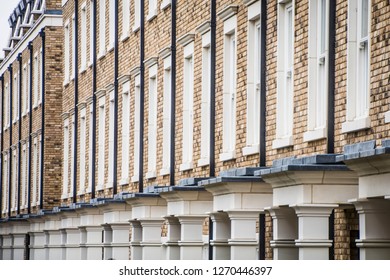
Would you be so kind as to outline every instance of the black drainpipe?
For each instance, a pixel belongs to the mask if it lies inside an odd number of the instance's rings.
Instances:
[[[19,93],[19,104],[18,120],[19,118],[18,127],[18,172],[17,176],[18,180],[17,187],[17,215],[21,214],[20,213],[20,206],[21,186],[21,141],[20,143],[22,136],[22,101],[22,57],[20,53],[17,58],[17,60],[19,63]]]
[[[143,193],[143,175],[144,169],[143,165],[144,163],[143,159],[144,153],[144,56],[145,40],[144,14],[144,10],[145,6],[144,1],[140,1],[140,140],[139,147],[140,145],[139,152],[139,192]]]
[[[119,21],[118,17],[119,11],[118,13],[119,5],[118,0],[115,0],[115,21],[114,26],[115,24],[114,33],[115,31],[114,54],[114,140],[114,145],[113,158],[114,156],[113,165],[113,196],[117,194],[117,171],[118,139],[118,78],[119,56],[118,29]]]
[[[41,108],[41,133],[40,154],[40,159],[41,157],[40,166],[40,202],[40,208],[43,209],[43,201],[44,173],[44,152],[45,130],[45,31],[43,28],[40,33],[41,38],[42,42],[42,59],[41,63],[42,75],[41,88],[42,86],[41,93],[41,97],[42,101]]]
[[[211,37],[210,48],[211,55],[210,60],[210,147],[209,158],[210,162],[209,164],[210,172],[210,177],[215,177],[215,105],[216,85],[215,81],[216,75],[216,0],[211,0],[211,22],[210,27]]]
[[[75,43],[74,41],[75,46],[74,61],[75,65],[74,69],[75,73],[74,84],[74,130],[73,148],[74,152],[73,157],[73,193],[72,202],[75,203],[77,202],[77,156],[78,148],[77,150],[78,138],[78,82],[78,27],[78,16],[79,18],[78,10],[78,0],[74,0],[75,10]]]
[[[28,174],[27,179],[28,177],[27,190],[28,212],[29,215],[31,212],[31,171],[32,173],[31,165],[32,143],[32,135],[31,137],[32,131],[32,93],[33,87],[32,83],[33,79],[32,72],[33,74],[33,46],[31,42],[28,44],[28,48],[30,52],[29,81],[29,106],[29,123],[28,144],[28,171],[27,169]]]
[[[1,195],[0,204],[0,211],[3,209],[2,201],[3,187],[3,139],[4,135],[3,126],[4,125],[3,121],[4,117],[2,115],[0,123],[1,134],[0,143],[0,160],[1,164],[0,177],[0,197]],[[4,110],[4,75],[0,76],[1,86],[1,111],[3,114]],[[2,215],[1,211],[0,214],[0,219]]]
[[[12,116],[12,112],[13,82],[13,71],[12,66],[11,64],[8,68],[10,78],[9,97],[9,126],[9,154],[8,185],[9,190],[8,195],[8,217],[11,217],[11,198],[12,187],[11,189],[12,181],[12,147],[11,149],[12,143]]]
[[[265,230],[266,226],[265,221],[265,215],[264,213],[260,213],[259,216],[259,255],[259,260],[265,260],[265,252],[266,254],[265,247]]]
[[[334,248],[335,250],[334,241],[334,233],[335,229],[334,220],[335,219],[334,210],[333,210],[329,218],[329,240],[331,240],[332,244],[330,248],[329,249],[329,260],[334,260]]]
[[[213,222],[211,217],[209,217],[209,236],[208,253],[208,258],[209,260],[213,260],[213,247],[211,243],[213,239]]]
[[[259,166],[266,166],[266,58],[267,36],[267,0],[262,0],[261,3],[261,14],[260,12],[261,18],[261,43],[260,72],[260,121],[259,119],[260,126],[259,149]]]
[[[92,160],[92,171],[90,181],[91,179],[91,199],[95,199],[96,180],[95,182],[96,172],[96,98],[95,94],[97,87],[97,83],[96,76],[97,72],[96,61],[97,63],[96,44],[97,40],[96,27],[97,21],[96,23],[97,6],[95,2],[93,2],[93,43],[92,54],[93,58],[92,71],[92,105],[93,109],[92,116],[92,158],[88,160]]]
[[[171,186],[175,185],[175,147],[176,149],[175,142],[175,135],[176,105],[176,46],[176,0],[172,0],[171,3],[171,105],[171,109],[170,116],[171,114],[170,133],[170,184]]]
[[[335,1],[329,1],[329,41],[328,64],[329,62],[328,69],[328,114],[327,147],[327,153],[334,153],[334,124],[335,118],[334,113],[335,113],[334,109],[335,83],[335,45],[336,11],[336,6]]]

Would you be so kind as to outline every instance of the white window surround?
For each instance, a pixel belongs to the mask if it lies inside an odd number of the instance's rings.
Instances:
[[[141,3],[139,2],[142,0],[133,0],[134,2],[134,19],[133,32],[137,32],[140,28],[140,7]]]
[[[22,80],[23,78],[22,85],[22,116],[25,116],[27,112],[28,104],[28,73],[27,64],[25,64],[23,65]]]
[[[40,48],[39,55],[39,74],[40,90],[38,92],[38,104],[39,106],[42,102],[42,97],[44,93],[43,91],[42,82],[44,79],[43,67],[42,63],[44,62],[43,56],[43,52],[42,48]]]
[[[134,102],[135,106],[134,117],[134,140],[133,147],[134,151],[133,156],[133,175],[131,179],[132,182],[138,182],[139,180],[139,160],[140,154],[139,150],[140,140],[140,89],[140,82],[139,69],[137,69],[138,74],[135,74],[135,78],[134,79],[135,83],[134,94]]]
[[[105,174],[105,95],[106,91],[105,90],[101,90],[96,93],[95,92],[96,97],[98,100],[98,131],[98,177],[97,190],[103,190],[104,186]]]
[[[171,5],[171,0],[162,0],[160,7],[161,10],[164,10],[170,7]]]
[[[37,205],[38,185],[38,178],[37,180],[38,174],[38,140],[36,136],[35,135],[33,142],[33,158],[32,167],[33,177],[32,175],[33,182],[32,186],[33,190],[32,195],[32,206],[36,206]],[[67,191],[68,184],[66,184],[66,189]],[[66,197],[61,197],[63,198],[67,198],[67,194],[66,193]],[[65,151],[67,149],[64,149],[64,153]],[[68,176],[65,177],[68,178]],[[65,165],[65,160],[64,163]]]
[[[179,44],[183,45],[184,49],[183,66],[183,109],[182,150],[182,162],[179,167],[179,171],[185,171],[193,169],[193,136],[194,120],[193,115],[194,107],[193,109],[194,89],[194,45],[195,33],[189,33],[182,37],[178,40]]]
[[[120,40],[123,41],[129,38],[130,34],[130,0],[123,0],[122,3],[122,34]]]
[[[13,89],[14,90],[13,97],[13,118],[12,116],[13,123],[16,123],[18,121],[19,117],[19,103],[20,87],[19,78],[20,74],[19,71],[17,71],[14,76]]]
[[[38,166],[37,164],[38,170],[37,169],[38,177],[38,182],[37,191],[38,195],[37,200],[37,205],[40,205],[40,199],[41,191],[40,193],[41,187],[42,174],[40,169],[42,158],[42,153],[40,152],[42,148],[42,136],[41,131],[38,136],[38,147],[37,145],[38,153]]]
[[[70,59],[70,30],[69,21],[68,19],[65,23],[64,28],[64,80],[63,84],[65,87],[65,85],[69,84],[70,78],[70,67],[69,63]],[[34,61],[35,63],[35,58]]]
[[[108,0],[109,2],[109,40],[107,50],[110,51],[114,49],[115,45],[115,0]]]
[[[260,1],[255,1],[248,6],[248,33],[247,31],[248,44],[247,55],[248,53],[247,62],[247,115],[246,122],[247,120],[246,133],[246,145],[242,150],[242,154],[245,156],[259,153],[260,131],[260,127],[259,123],[260,119],[260,61],[261,49],[260,42],[261,38],[260,21]]]
[[[149,68],[149,90],[148,94],[149,98],[148,117],[148,163],[148,170],[146,174],[146,178],[149,179],[156,178],[157,174],[156,170],[157,162],[157,58],[155,57],[145,62],[145,67]]]
[[[4,161],[3,168],[3,193],[1,194],[3,201],[3,207],[2,212],[3,214],[7,212],[8,212],[8,196],[7,192],[8,180],[8,170],[9,172],[8,163],[8,154],[6,153],[4,153],[3,158],[3,163]]]
[[[106,8],[105,4],[106,0],[99,0],[99,5],[98,9],[99,13],[99,46],[98,59],[99,59],[105,56],[106,52]]]
[[[77,162],[77,157],[76,159],[74,158],[74,154],[75,150],[74,141],[75,137],[77,137],[75,129],[75,117],[73,109],[72,110],[70,113],[71,117],[70,116],[71,122],[71,129],[70,127],[71,132],[70,149],[70,182],[69,197],[72,197],[74,193],[73,194],[74,188],[74,183],[75,183],[73,179],[74,175],[75,160],[76,160]]]
[[[236,96],[237,74],[236,76],[237,68],[237,47],[236,42],[237,22],[237,18],[236,14],[238,10],[238,6],[231,5],[222,10],[218,15],[224,22],[224,41],[223,74],[223,143],[222,152],[219,156],[220,161],[226,161],[234,159],[236,156],[236,152],[235,148],[236,142]]]
[[[22,188],[21,195],[21,209],[25,209],[27,206],[26,193],[27,195],[27,150],[26,148],[27,144],[25,143],[23,143],[22,148],[22,157],[21,170],[22,168],[21,177],[21,190]]]
[[[370,101],[370,63],[371,9],[371,0],[360,0],[354,1],[348,0],[348,23],[347,46],[347,89],[346,120],[342,125],[342,133],[353,132],[370,128],[371,122],[369,115]]]
[[[93,136],[94,132],[92,123],[93,121],[93,117],[94,107],[92,103],[92,99],[91,97],[89,101],[86,102],[89,104],[89,143],[88,150],[89,148],[88,161],[88,184],[87,193],[90,193],[92,190],[92,175],[93,167],[92,156],[93,156],[92,152],[93,140]]]
[[[38,53],[37,51],[34,55],[33,74],[33,108],[35,108],[38,106],[38,102],[39,80],[39,60]]]
[[[202,83],[201,106],[201,134],[200,153],[200,157],[197,162],[198,167],[205,166],[209,165],[210,160],[209,155],[210,118],[210,82],[211,50],[210,46],[211,40],[210,26],[210,22],[208,21],[198,27],[197,30],[202,36]]]
[[[157,0],[149,0],[149,11],[147,17],[147,21],[150,21],[154,19],[155,17],[156,19],[158,9],[157,6]]]
[[[81,39],[81,48],[80,59],[81,63],[80,68],[80,73],[82,73],[86,71],[87,63],[87,6],[87,2],[84,2],[81,7]]]
[[[80,143],[79,160],[80,164],[79,168],[80,172],[79,183],[79,188],[78,195],[82,195],[85,193],[86,185],[86,145],[87,141],[86,136],[86,112],[85,103],[81,103],[81,107],[79,104],[80,114]]]
[[[118,78],[118,82],[122,85],[122,151],[121,174],[121,179],[119,183],[121,186],[129,184],[129,160],[130,160],[129,156],[130,134],[130,76],[126,75]]]
[[[308,116],[307,120],[308,124],[307,129],[303,137],[305,142],[313,141],[326,138],[327,132],[327,110],[328,70],[328,43],[329,33],[328,29],[329,23],[329,0],[309,0],[309,44],[308,81]]]
[[[278,56],[277,65],[277,87],[276,138],[272,144],[272,149],[277,149],[294,145],[292,133],[293,129],[293,105],[294,65],[294,28],[294,0],[290,1],[279,1],[278,10],[278,29],[277,33],[278,39],[277,52]]]
[[[9,87],[8,83],[6,83],[4,88],[5,90],[5,97],[4,116],[4,131],[6,131],[10,124],[9,123],[9,117],[10,99]]]
[[[114,85],[112,84],[106,88],[106,92],[108,93],[109,97],[109,118],[108,122],[109,128],[108,141],[108,176],[107,181],[106,188],[112,188],[113,186],[113,179],[114,173],[113,169],[114,163],[114,129],[115,107],[115,100]]]
[[[11,193],[11,211],[15,211],[17,210],[17,206],[16,202],[18,198],[17,197],[17,149],[12,147],[13,152],[12,153],[13,156],[12,156],[11,183],[12,192]]]
[[[73,14],[72,17],[72,27],[71,25],[72,31],[72,44],[71,59],[71,63],[72,63],[70,79],[73,80],[74,80],[76,72],[77,71],[75,67],[76,65],[76,55],[75,57],[76,49],[76,29],[76,25],[75,14]]]
[[[164,86],[163,91],[163,141],[162,146],[163,152],[162,163],[162,167],[160,170],[160,175],[162,176],[170,174],[170,139],[171,133],[170,126],[171,102],[171,79],[172,75],[171,70],[171,53],[169,48],[159,54],[163,59],[164,66],[163,85]]]
[[[88,65],[91,66],[92,66],[93,62],[93,51],[95,48],[93,37],[95,32],[94,27],[94,22],[93,18],[94,10],[95,0],[90,0],[89,3],[89,60]]]

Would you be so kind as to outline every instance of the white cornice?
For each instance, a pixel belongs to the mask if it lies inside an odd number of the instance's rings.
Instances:
[[[177,40],[177,43],[183,46],[185,46],[194,41],[195,39],[196,34],[193,32],[189,32],[191,33],[188,33],[181,37]]]
[[[210,32],[211,26],[211,21],[207,21],[203,23],[196,28],[196,31],[202,35],[208,32],[209,30]]]
[[[170,55],[171,53],[171,49],[170,47],[166,47],[164,48],[158,52],[159,56],[163,59],[164,59]]]
[[[120,84],[122,84],[130,80],[130,75],[121,75],[121,76],[117,78],[119,79],[117,79]]]
[[[98,98],[98,99],[105,95],[106,94],[106,90],[104,89],[100,89],[96,91],[95,94],[96,98]]]
[[[130,71],[130,75],[133,77],[139,74],[140,74],[140,67],[137,66],[137,67],[132,68]]]
[[[224,21],[237,14],[239,5],[229,5],[219,12],[217,15],[220,19]]]
[[[144,60],[144,65],[147,69],[148,68],[153,65],[156,64],[157,64],[158,60],[158,57],[156,56],[152,57],[151,57],[146,60]]]
[[[248,6],[260,0],[243,0],[241,1],[245,4],[244,5]]]

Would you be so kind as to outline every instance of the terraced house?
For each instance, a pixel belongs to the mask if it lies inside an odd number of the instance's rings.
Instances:
[[[390,210],[390,168],[390,112],[388,96],[390,65],[390,2],[385,0],[239,0],[69,0],[55,1],[22,0],[8,19],[12,32],[0,69],[1,81],[1,190],[0,259],[277,259],[390,259],[390,228],[386,223]]]

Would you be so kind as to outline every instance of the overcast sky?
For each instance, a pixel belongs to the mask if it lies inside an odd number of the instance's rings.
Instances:
[[[0,0],[1,5],[0,12],[0,57],[4,57],[4,54],[3,49],[6,45],[8,40],[9,34],[9,28],[8,19],[11,13],[15,8],[19,2],[21,0]]]

